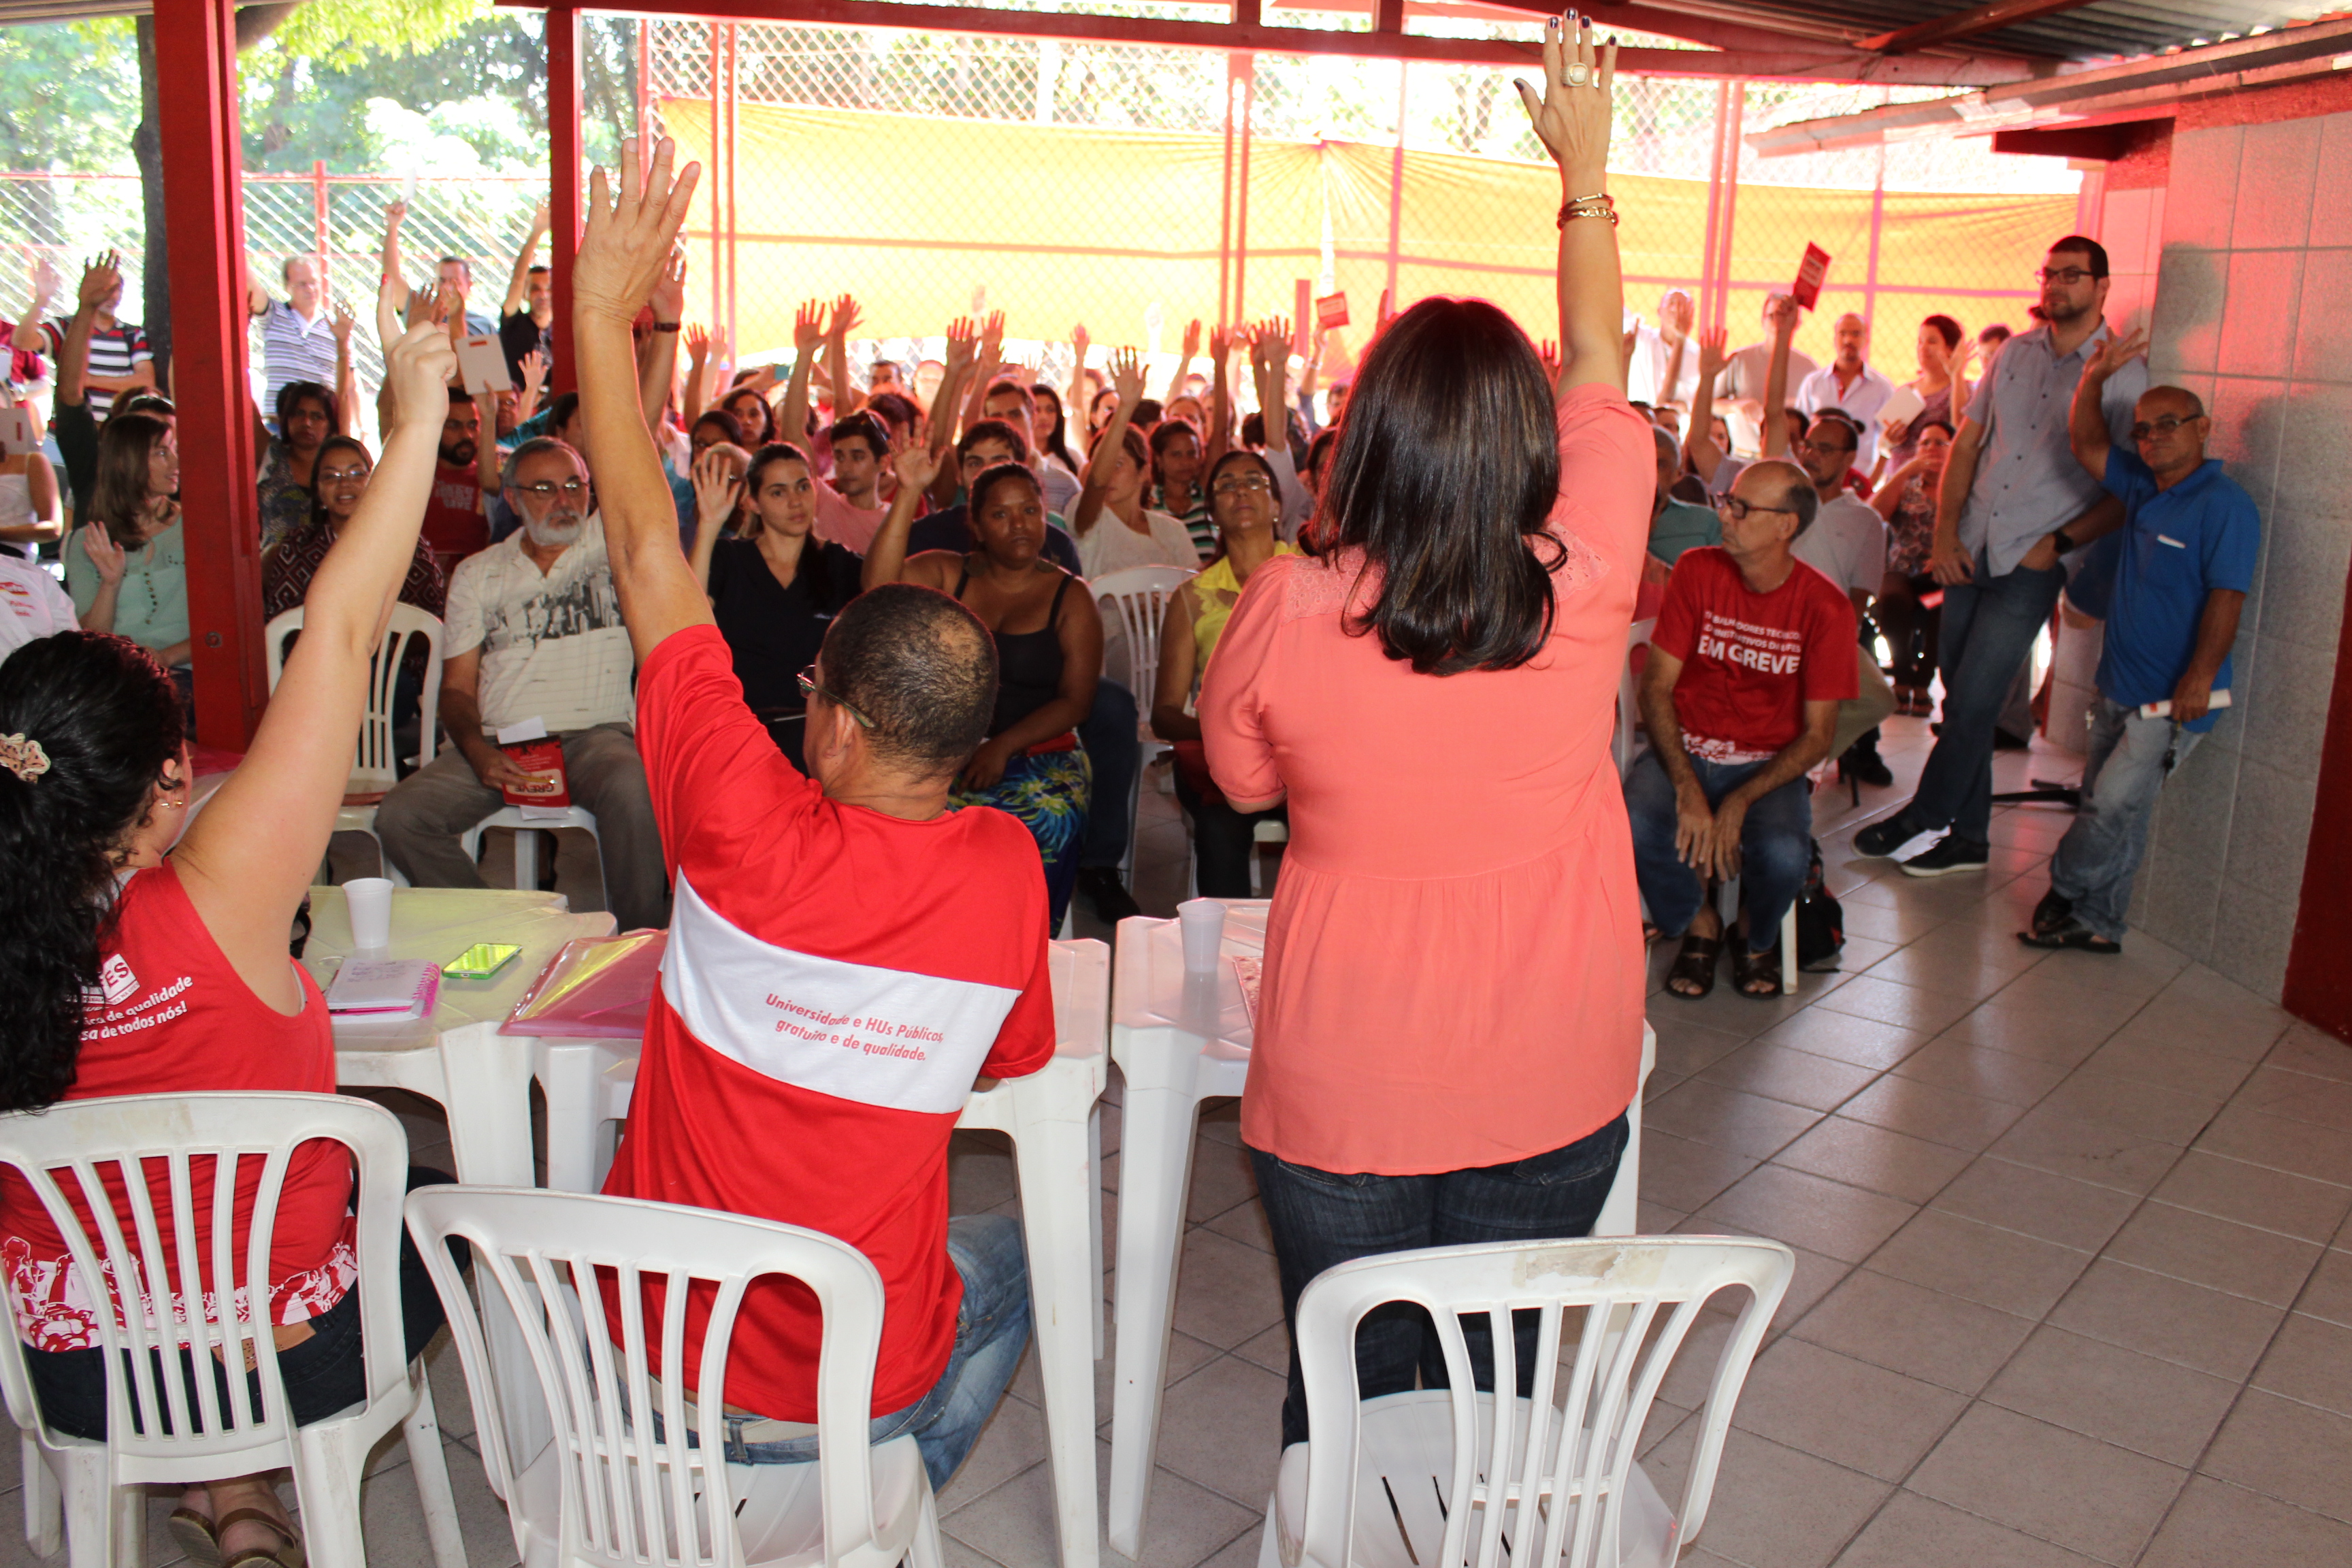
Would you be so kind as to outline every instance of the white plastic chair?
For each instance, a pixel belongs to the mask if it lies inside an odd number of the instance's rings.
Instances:
[[[561,808],[562,816],[537,815],[527,818],[520,807],[502,805],[459,836],[461,845],[469,858],[479,860],[484,832],[494,827],[516,828],[514,843],[514,889],[528,892],[538,889],[538,841],[534,830],[552,831],[567,827],[583,829],[596,837],[596,820],[593,813],[576,805]],[[601,869],[601,838],[598,845]]]
[[[1639,743],[1638,681],[1631,665],[1634,649],[1649,645],[1655,626],[1655,617],[1633,622],[1629,628],[1624,658],[1619,668],[1616,731],[1613,743],[1614,758],[1621,779],[1624,777],[1636,756]]]
[[[407,1219],[449,1315],[493,1483],[508,1500],[516,1550],[526,1568],[716,1568],[825,1564],[825,1568],[938,1568],[943,1558],[930,1483],[911,1435],[871,1447],[866,1433],[885,1300],[879,1274],[853,1247],[816,1232],[753,1218],[651,1202],[507,1187],[440,1186],[410,1194]],[[723,1463],[726,1362],[737,1314],[751,1281],[776,1274],[798,1279],[815,1297],[824,1319],[817,1382],[819,1458],[814,1464],[751,1467]],[[473,1300],[445,1244],[452,1237],[468,1241],[484,1296],[495,1286],[523,1326],[538,1388],[498,1386]],[[500,1402],[544,1398],[556,1436],[517,1473],[505,1446]],[[713,1290],[700,1355],[688,1377],[682,1308],[692,1287]],[[616,1274],[617,1326],[600,1289],[574,1287],[594,1268]],[[658,1327],[649,1332],[642,1294],[649,1283],[665,1303]]]
[[[1101,605],[1106,605],[1124,633],[1139,711],[1139,742],[1140,752],[1130,803],[1130,824],[1139,806],[1142,777],[1150,763],[1168,746],[1150,732],[1150,721],[1159,665],[1160,644],[1167,606],[1184,584],[1198,574],[1193,569],[1150,564],[1110,573],[1088,584]],[[1121,867],[1123,874],[1131,874],[1134,851],[1132,826]]]
[[[1793,1253],[1777,1241],[1653,1237],[1447,1247],[1360,1258],[1326,1270],[1301,1293],[1295,1325],[1313,1438],[1284,1451],[1261,1548],[1260,1566],[1479,1568],[1670,1568],[1704,1525],[1727,1430],[1754,1354],[1793,1273]],[[1717,1363],[1680,1505],[1670,1510],[1636,1460],[1645,1423],[1666,1372],[1713,1293],[1738,1285],[1750,1292]],[[1354,1345],[1357,1325],[1370,1310],[1392,1300],[1422,1304],[1437,1324],[1452,1386],[1358,1400]],[[1496,1389],[1516,1388],[1513,1310],[1541,1310],[1530,1397],[1475,1393],[1460,1315],[1484,1316],[1493,1337]],[[1583,1309],[1571,1360],[1560,1362],[1570,1310]]]
[[[297,1093],[177,1093],[64,1101],[37,1114],[0,1116],[0,1160],[26,1176],[67,1242],[79,1281],[140,1279],[152,1290],[157,1321],[142,1310],[97,1312],[108,1380],[108,1439],[99,1442],[57,1434],[42,1421],[16,1332],[0,1356],[6,1406],[20,1429],[27,1540],[39,1556],[55,1552],[61,1523],[74,1568],[142,1561],[146,1485],[183,1486],[291,1467],[310,1560],[324,1568],[364,1568],[360,1480],[373,1446],[396,1426],[404,1432],[438,1568],[464,1568],[467,1562],[424,1364],[404,1360],[399,1276],[400,1207],[407,1165],[406,1137],[394,1114],[363,1100]],[[295,1148],[311,1139],[342,1142],[356,1160],[358,1283],[367,1400],[299,1429],[290,1424],[273,1335],[253,1321],[214,1322],[187,1306],[225,1278],[248,1302],[269,1300],[271,1239],[283,1182]],[[227,1180],[200,1215],[192,1188],[192,1167],[205,1160],[226,1161],[236,1174],[260,1162],[247,1248],[236,1255]],[[229,1377],[226,1410],[215,1378],[156,1375],[178,1360],[181,1332],[197,1368],[219,1355],[233,1368],[251,1357],[261,1384],[257,1409],[244,1377]],[[160,1211],[145,1175],[160,1169],[168,1176],[171,1202]],[[84,1230],[67,1193],[77,1202],[94,1196],[95,1237]],[[100,1184],[108,1177],[124,1184],[128,1225]]]
[[[425,638],[426,659],[420,709],[419,764],[434,755],[438,689],[441,682],[443,623],[429,613],[408,604],[394,602],[381,647],[371,666],[366,702],[344,804],[336,819],[335,831],[361,832],[375,839],[376,805],[399,779],[393,716],[396,685],[403,654],[411,637]],[[303,625],[304,606],[297,605],[270,619],[265,629],[268,684],[273,693],[282,673],[287,646]],[[377,840],[384,875],[399,885],[407,886],[406,879],[383,854]]]

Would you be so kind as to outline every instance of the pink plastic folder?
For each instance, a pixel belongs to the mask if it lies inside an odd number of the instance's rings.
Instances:
[[[560,950],[502,1026],[500,1034],[547,1037],[637,1038],[643,1035],[652,996],[660,984],[659,970],[667,944],[667,931],[641,931],[615,936],[571,940]]]

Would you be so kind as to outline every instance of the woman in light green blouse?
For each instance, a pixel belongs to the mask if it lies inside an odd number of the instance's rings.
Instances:
[[[185,579],[185,545],[178,500],[179,459],[173,429],[168,420],[134,411],[110,418],[100,436],[97,475],[84,528],[77,531],[63,551],[68,590],[84,629],[113,632],[146,647],[187,689],[190,639]]]

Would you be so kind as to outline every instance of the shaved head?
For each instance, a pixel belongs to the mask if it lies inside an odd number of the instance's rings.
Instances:
[[[2206,416],[2206,410],[2200,398],[2186,388],[2167,384],[2149,388],[2138,400],[2135,409],[2141,418],[2153,418],[2169,413],[2182,418],[2195,418]]]

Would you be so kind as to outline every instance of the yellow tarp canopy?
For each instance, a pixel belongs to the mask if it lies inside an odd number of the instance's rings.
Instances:
[[[1186,319],[1216,315],[1225,193],[1223,137],[740,104],[739,108],[733,193],[736,344],[746,350],[789,343],[796,302],[852,291],[865,312],[861,336],[924,336],[973,309],[1005,310],[1012,337],[1061,339],[1083,321],[1097,343],[1146,343],[1146,310],[1160,308],[1161,347],[1172,349]],[[1327,220],[1337,286],[1349,293],[1359,342],[1392,270],[1400,305],[1436,293],[1490,298],[1539,338],[1552,336],[1557,175],[1549,167],[1416,151],[1358,143],[1258,140],[1250,142],[1244,232],[1238,177],[1233,213],[1244,318],[1291,312],[1296,279],[1319,276]],[[1727,318],[1735,345],[1753,339],[1764,292],[1787,286],[1808,240],[1832,253],[1830,283],[1798,346],[1825,360],[1834,315],[1856,309],[1887,321],[1874,358],[1905,371],[1917,319],[1941,310],[1973,329],[1990,319],[2024,326],[2032,270],[2049,242],[2074,227],[2074,197],[1887,194],[1879,199],[1874,290],[1871,289],[1874,193],[1748,184],[1736,191]],[[1702,274],[1708,193],[1704,182],[1614,174],[1629,305],[1651,317],[1664,286],[1694,286]],[[706,179],[688,220],[691,314],[724,319],[711,289],[727,231],[724,192]],[[715,163],[709,101],[671,98],[659,107],[683,156]]]

